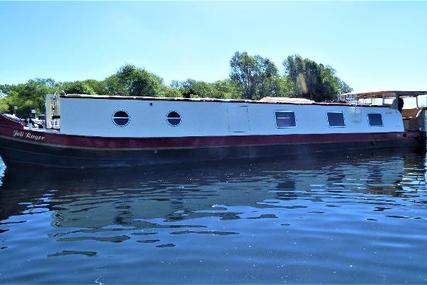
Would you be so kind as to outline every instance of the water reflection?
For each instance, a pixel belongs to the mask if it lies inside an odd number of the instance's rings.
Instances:
[[[221,205],[243,205],[255,208],[264,203],[279,204],[283,201],[308,199],[312,202],[321,202],[323,196],[327,193],[325,198],[351,191],[355,192],[404,197],[410,196],[425,185],[424,171],[424,160],[414,155],[404,156],[384,156],[353,158],[338,158],[338,160],[318,160],[311,164],[279,161],[243,164],[235,163],[227,166],[215,165],[204,167],[194,166],[185,170],[174,170],[170,168],[160,168],[149,171],[141,169],[133,170],[103,170],[99,171],[87,170],[23,169],[7,171],[3,179],[3,185],[0,194],[0,219],[3,220],[12,215],[18,215],[42,207],[53,212],[53,223],[58,226],[99,227],[113,224],[122,225],[133,225],[135,220],[144,219],[163,218],[167,221],[176,221],[192,218],[198,211],[215,208],[215,212],[220,213]]]
[[[256,163],[240,163],[189,167],[103,171],[66,171],[31,169],[14,169],[6,171],[0,193],[0,260],[5,266],[0,271],[0,280],[9,283],[34,281],[62,283],[95,281],[116,283],[137,282],[161,282],[241,283],[316,282],[321,279],[330,282],[381,282],[385,278],[392,282],[422,282],[426,277],[423,252],[427,249],[423,233],[426,229],[425,158],[414,154],[380,154],[372,156],[321,158],[308,161],[267,161]],[[411,259],[419,259],[417,265],[407,267],[408,258],[398,248],[412,252]],[[137,274],[149,274],[141,281]],[[402,228],[400,235],[395,231],[396,227]],[[168,275],[161,274],[169,268]],[[70,259],[77,263],[69,265]],[[24,269],[17,272],[14,267]],[[81,272],[77,276],[70,272]]]

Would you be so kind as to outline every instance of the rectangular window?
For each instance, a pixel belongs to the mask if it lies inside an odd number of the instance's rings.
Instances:
[[[276,117],[276,122],[277,128],[280,128],[295,127],[296,125],[294,112],[288,112],[282,111],[284,112],[277,112],[275,113]]]
[[[382,115],[378,113],[370,113],[372,114],[368,114],[368,117],[370,126],[383,126]]]
[[[328,117],[329,126],[333,126],[340,127],[345,126],[343,114],[342,112],[329,112],[327,113]]]

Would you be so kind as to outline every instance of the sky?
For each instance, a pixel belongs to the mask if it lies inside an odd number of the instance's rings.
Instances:
[[[290,55],[297,54],[333,67],[339,77],[349,84],[355,91],[404,89],[409,90],[427,90],[427,2],[221,2],[0,2],[0,84],[10,84],[21,83],[33,78],[52,78],[57,81],[70,81],[88,79],[103,79],[112,74],[125,64],[133,64],[156,74],[169,83],[173,80],[185,80],[189,78],[211,82],[227,78],[230,71],[229,60],[236,51],[246,51],[250,54],[271,58],[283,74],[283,60]]]

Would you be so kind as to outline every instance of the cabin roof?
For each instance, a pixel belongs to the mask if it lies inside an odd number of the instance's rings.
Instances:
[[[340,106],[345,106],[354,105],[344,100],[349,96],[353,96],[359,94],[362,96],[357,98],[372,98],[367,96],[370,94],[377,94],[375,95],[382,98],[382,94],[387,93],[389,97],[397,96],[393,93],[391,96],[390,92],[399,92],[399,96],[416,96],[424,94],[427,94],[427,91],[379,91],[377,92],[353,93],[342,94],[339,102],[316,102],[305,98],[285,97],[265,97],[259,100],[233,99],[203,98],[193,98],[171,97],[159,97],[137,96],[107,95],[72,94],[63,94],[59,96],[63,98],[92,99],[130,100],[160,101],[191,102],[212,102],[229,103],[274,104],[283,104],[306,105]],[[382,105],[369,104],[362,107],[385,107]]]
[[[315,102],[315,101],[304,98],[286,97],[263,97],[265,98],[261,98],[258,102],[275,103],[286,103],[305,104],[314,104]]]
[[[223,102],[246,103],[275,104],[302,104],[325,105],[347,105],[346,103],[332,102],[315,102],[315,101],[303,98],[287,97],[265,97],[259,100],[233,99],[204,98],[193,98],[171,97],[159,97],[137,96],[108,95],[99,95],[77,94],[64,94],[59,96],[62,98],[73,98],[96,99],[101,99],[124,100],[137,100],[160,101],[175,101],[198,102]]]
[[[98,99],[102,99],[125,100],[145,100],[168,101],[184,101],[207,102],[257,102],[252,100],[238,99],[228,99],[206,98],[193,98],[171,97],[161,97],[139,96],[135,96],[113,95],[100,95],[78,94],[67,94],[59,96],[65,98],[75,98]]]
[[[362,99],[373,98],[394,97],[398,96],[401,97],[416,97],[422,95],[427,95],[427,91],[421,91],[423,90],[417,91],[413,90],[409,91],[401,90],[384,90],[382,91],[377,91],[359,92],[355,92],[345,93],[340,95],[340,98],[355,97]]]

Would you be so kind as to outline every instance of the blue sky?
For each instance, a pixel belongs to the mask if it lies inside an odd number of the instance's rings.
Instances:
[[[24,82],[31,78],[52,78],[58,81],[70,81],[90,78],[102,79],[113,73],[125,63],[135,64],[161,76],[166,81],[192,79],[213,81],[229,77],[229,60],[235,51],[243,51],[271,58],[283,72],[282,62],[288,55],[298,54],[332,66],[340,77],[356,90],[405,89],[427,89],[427,2],[196,2],[38,2],[0,2],[0,84]]]

